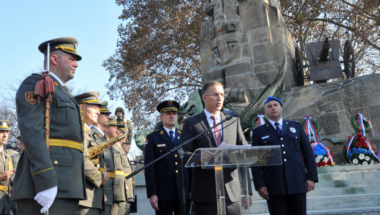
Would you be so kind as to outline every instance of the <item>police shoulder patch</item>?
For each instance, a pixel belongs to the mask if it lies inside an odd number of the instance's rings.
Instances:
[[[37,101],[37,100],[34,96],[34,92],[26,92],[25,94],[25,98],[28,103],[32,105],[34,105]]]

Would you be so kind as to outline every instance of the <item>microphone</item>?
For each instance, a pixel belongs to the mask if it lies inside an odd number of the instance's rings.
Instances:
[[[223,108],[223,112],[226,116],[227,114],[227,118],[230,119],[233,117],[238,117],[240,116],[236,113],[226,109],[227,108]]]

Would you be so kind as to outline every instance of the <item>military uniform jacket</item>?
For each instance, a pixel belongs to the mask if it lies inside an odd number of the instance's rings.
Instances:
[[[104,189],[101,185],[103,178],[103,173],[99,169],[100,167],[105,168],[104,160],[102,156],[99,157],[99,163],[97,167],[92,163],[88,157],[88,149],[99,144],[95,140],[92,134],[92,131],[85,129],[84,138],[84,143],[85,147],[84,154],[85,172],[86,182],[86,187],[87,199],[79,201],[79,205],[91,208],[103,209],[104,199]]]
[[[128,188],[127,195],[127,202],[134,202],[134,194],[135,184],[134,177],[127,179],[127,184]],[[125,153],[121,155],[121,157],[123,168],[123,172],[124,172],[128,175],[132,173],[133,171],[132,166],[127,155],[129,154]]]
[[[36,82],[42,79],[42,75],[38,74],[33,74],[25,79],[18,90],[16,96],[16,101],[18,124],[25,148],[21,156],[17,167],[12,196],[13,200],[26,199],[33,199],[37,193],[58,185],[58,192],[56,198],[86,199],[83,152],[76,149],[64,147],[54,147],[50,146],[50,154],[46,144],[44,124],[45,124],[45,100],[39,104],[33,97],[33,94]],[[52,77],[55,82],[55,93],[51,104],[50,123],[50,138],[54,139],[69,140],[81,143],[83,142],[83,132],[79,106],[69,91],[64,88]]]
[[[123,175],[115,174],[114,189],[114,201],[117,202],[126,202],[126,187],[127,181],[124,176],[124,174]],[[123,158],[122,158],[125,153],[121,147],[117,144],[115,144],[114,146],[113,144],[114,159],[115,169],[118,173],[120,170],[123,174],[124,173],[123,169],[124,169],[123,162]]]
[[[181,183],[180,160],[177,153],[173,153],[160,160],[145,170],[145,178],[148,199],[151,195],[156,194],[159,200],[168,201],[175,201],[180,200]],[[147,136],[147,141],[144,152],[144,163],[147,164],[166,153],[175,147],[179,142],[181,131],[176,128],[174,144],[165,129],[162,126],[160,129],[152,133]],[[187,199],[189,199],[189,192],[190,188],[189,181],[189,169],[184,168],[184,172],[185,194]]]
[[[11,178],[5,181],[0,181],[0,185],[5,186],[7,190],[8,191],[0,190],[0,214],[10,214],[11,205],[10,198],[10,191],[9,187],[11,183]],[[0,153],[1,158],[0,159],[0,172],[4,172],[10,170],[14,169],[13,168],[11,156],[3,150],[4,151]],[[4,156],[3,154],[4,152]],[[5,157],[5,161],[4,159]]]
[[[297,122],[283,120],[282,131],[281,135],[278,135],[275,129],[269,122],[254,129],[252,136],[252,146],[260,146],[277,145],[281,146],[282,165],[259,167],[253,167],[252,172],[254,180],[255,189],[257,190],[262,187],[266,186],[270,197],[273,196],[302,193],[306,192],[305,185],[305,181],[308,180],[318,182],[318,177],[314,155],[309,141],[305,133],[301,124]]]
[[[112,206],[114,203],[114,193],[113,189],[114,183],[114,179],[110,177],[108,182],[107,183],[104,187],[104,194],[105,194],[107,198],[107,202],[104,204]],[[114,155],[112,147],[108,149],[103,153],[106,168],[106,172],[115,172],[114,160],[113,159]],[[105,134],[103,137],[96,128],[92,127],[91,130],[93,131],[93,135],[98,143],[101,143],[107,140]]]
[[[192,168],[191,201],[198,202],[216,202],[216,194],[215,173],[214,169],[203,169],[199,167]],[[210,126],[205,113],[202,112],[189,118],[185,119],[182,132],[180,143],[182,143],[207,130]],[[240,125],[240,120],[235,117],[230,120],[222,123],[223,130],[222,141],[232,145],[245,145],[247,144]],[[241,186],[237,168],[227,168],[223,170],[224,172],[224,178],[225,188],[229,198],[233,202],[239,201],[241,194]],[[194,151],[200,148],[205,148],[218,147],[214,134],[211,130],[198,138],[190,142],[183,147],[184,151],[184,162],[186,163],[192,155]],[[224,120],[227,116],[221,111],[221,120]],[[249,193],[252,193],[250,183],[248,183]]]
[[[18,163],[21,156],[21,155],[22,154],[19,153],[11,155],[13,169],[16,169]],[[11,183],[10,181],[11,185],[10,183],[11,186],[11,190],[13,190],[14,184],[14,180],[15,174],[13,174],[11,178]],[[11,210],[16,210],[16,202],[12,200],[11,203]],[[9,194],[11,198],[11,191]]]

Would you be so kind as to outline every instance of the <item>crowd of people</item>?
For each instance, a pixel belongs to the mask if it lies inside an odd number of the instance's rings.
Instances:
[[[16,94],[17,117],[20,134],[20,153],[12,153],[2,150],[8,139],[10,124],[9,120],[0,120],[0,214],[30,215],[35,214],[64,215],[122,215],[129,214],[131,204],[135,201],[133,177],[125,178],[134,171],[128,157],[132,135],[131,122],[125,119],[123,108],[116,108],[115,116],[111,116],[107,101],[99,101],[99,92],[93,91],[73,96],[65,84],[73,78],[79,62],[82,58],[77,52],[77,39],[70,37],[47,40],[39,46],[39,50],[45,55],[45,72],[32,74],[23,81]],[[178,119],[179,102],[169,100],[161,102],[156,107],[163,125],[148,135],[145,142],[144,163],[148,164],[185,142],[183,153],[173,152],[145,169],[145,176],[147,196],[153,209],[157,215],[185,214],[210,215],[218,214],[218,210],[226,210],[226,214],[237,215],[252,205],[250,197],[241,202],[241,183],[237,167],[224,170],[225,207],[221,208],[217,200],[216,186],[214,169],[192,168],[181,168],[190,158],[197,149],[214,148],[220,146],[223,142],[233,145],[247,145],[238,117],[226,120],[230,116],[222,110],[225,96],[223,84],[211,80],[202,86],[202,98],[205,108],[201,113],[191,116],[182,116]],[[252,132],[251,145],[256,146],[277,145],[281,147],[282,165],[257,167],[251,169],[255,188],[262,198],[266,200],[271,214],[306,214],[306,192],[313,190],[318,179],[314,156],[308,139],[300,123],[282,120],[282,100],[269,96],[264,103],[264,111],[270,122],[256,128]],[[210,151],[205,150],[199,159],[206,163],[212,159],[214,154]],[[181,129],[176,127],[177,123],[181,124]],[[249,194],[253,192],[249,185]]]

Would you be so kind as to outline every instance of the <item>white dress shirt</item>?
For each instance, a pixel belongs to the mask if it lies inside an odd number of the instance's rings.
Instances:
[[[214,116],[210,113],[205,109],[204,108],[204,112],[211,128],[212,127],[214,126],[214,120],[210,117],[212,116]],[[221,120],[221,115],[219,111],[219,114],[215,115],[214,115],[217,121],[218,124]],[[220,133],[223,138],[223,128],[221,123],[219,126]],[[211,130],[214,132],[214,129]]]
[[[163,126],[169,137],[170,137],[170,131],[173,131],[174,140],[176,135],[175,128],[175,126],[173,129],[169,129],[164,126]]]
[[[94,128],[93,127],[103,136],[104,136],[104,132],[94,125],[91,125],[90,128]]]
[[[54,77],[62,86],[65,86],[65,84],[63,84],[63,83],[59,77],[55,74],[54,73],[49,71],[50,76]]]
[[[279,127],[282,131],[283,119],[283,118],[282,118],[278,121],[279,125]],[[276,122],[269,119],[268,119],[271,124],[276,131],[276,125],[275,124]]]

